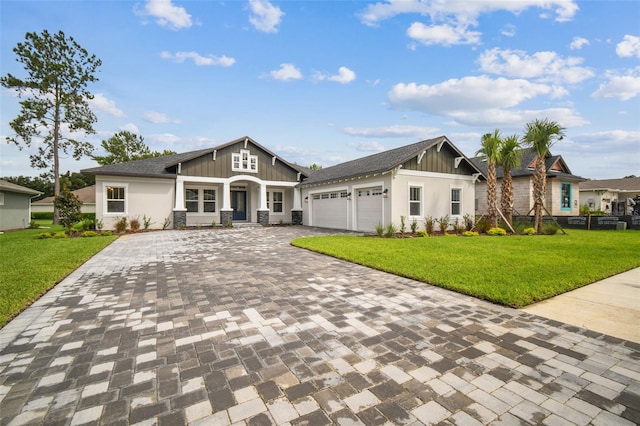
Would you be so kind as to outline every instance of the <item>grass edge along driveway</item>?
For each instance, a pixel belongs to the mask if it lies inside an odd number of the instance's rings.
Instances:
[[[600,231],[566,230],[567,235],[558,234],[553,236],[482,236],[478,237],[444,236],[421,238],[382,238],[370,236],[341,235],[298,238],[292,241],[292,245],[376,269],[437,286],[513,308],[521,308],[608,277],[640,266],[640,232],[634,230],[620,231]]]
[[[50,229],[33,229],[7,232],[0,235],[0,328],[62,280],[81,265],[116,239],[116,236],[103,236],[90,238],[38,239],[38,235],[47,231],[61,232],[64,228],[57,226]]]

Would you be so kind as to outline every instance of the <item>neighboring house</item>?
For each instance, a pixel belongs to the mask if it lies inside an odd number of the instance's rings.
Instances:
[[[635,211],[640,211],[640,207],[638,207],[638,198],[640,195],[640,177],[629,178],[585,181],[581,183],[579,196],[580,204],[589,206],[590,211],[601,211],[615,216],[632,215],[635,208]]]
[[[549,155],[544,159],[547,173],[545,207],[552,216],[579,216],[579,194],[581,182],[586,181],[582,177],[573,175],[561,155]],[[531,211],[534,206],[533,191],[533,176],[535,171],[536,155],[534,149],[528,148],[522,150],[521,167],[511,171],[513,179],[514,205],[514,216],[522,216],[533,215]],[[487,196],[487,181],[476,184],[476,215],[488,214]],[[471,160],[486,176],[487,170],[487,163],[480,157],[476,157]],[[501,188],[503,173],[502,167],[497,167],[498,193],[498,209],[500,209]]]
[[[29,227],[31,214],[30,207],[32,198],[41,194],[40,192],[2,180],[0,180],[0,230],[23,229]]]
[[[445,136],[441,136],[322,169],[315,172],[300,184],[302,191],[304,224],[314,226],[369,232],[373,232],[378,224],[385,226],[392,223],[399,227],[403,215],[407,229],[415,219],[424,230],[424,218],[428,216],[436,218],[450,216],[451,222],[462,219],[465,214],[473,216],[475,195],[474,184],[482,175],[469,159],[456,148]]]
[[[71,192],[76,195],[81,203],[81,213],[95,213],[95,192],[95,185],[91,185]],[[55,197],[51,196],[31,203],[32,212],[49,212],[53,213],[54,207],[53,203]]]
[[[119,218],[151,218],[153,228],[160,228],[167,222],[173,227],[251,222],[263,224],[290,223],[332,228],[373,232],[377,224],[400,223],[400,216],[406,216],[407,228],[413,219],[423,222],[424,215],[439,216],[450,215],[454,218],[473,213],[474,183],[482,174],[446,137],[436,138],[315,171],[287,162],[247,136],[213,148],[88,169],[81,172],[96,175],[96,219],[102,220],[106,229],[111,229]]]

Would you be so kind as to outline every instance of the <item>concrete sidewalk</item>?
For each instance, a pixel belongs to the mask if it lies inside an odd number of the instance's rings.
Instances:
[[[524,308],[522,311],[559,321],[634,342],[640,343],[640,267],[621,274],[616,275],[603,280]]]

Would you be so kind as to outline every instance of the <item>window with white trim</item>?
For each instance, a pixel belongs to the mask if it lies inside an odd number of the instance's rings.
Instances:
[[[452,188],[451,191],[451,216],[457,216],[462,214],[461,197],[462,189],[458,188]]]
[[[249,150],[243,150],[238,153],[232,153],[232,171],[241,171],[254,173],[258,172],[258,155],[251,155]]]
[[[192,213],[199,212],[198,189],[187,188],[185,195],[185,201],[187,212]]]
[[[122,214],[126,213],[126,187],[122,186],[106,186],[106,213],[115,213]]]
[[[272,213],[277,214],[284,214],[284,193],[281,191],[273,191],[271,192],[267,192],[267,207]]]
[[[422,216],[422,186],[409,186],[409,216]]]
[[[206,213],[212,213],[216,212],[216,191],[212,189],[203,189],[203,211]]]

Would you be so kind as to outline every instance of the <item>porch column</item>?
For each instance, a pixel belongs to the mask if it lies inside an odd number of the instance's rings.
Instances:
[[[233,210],[231,207],[231,184],[226,180],[223,184],[223,195],[222,193],[223,205],[220,211],[220,218],[222,226],[228,226],[232,224],[233,218]]]
[[[298,187],[293,187],[293,207],[291,212],[292,216],[292,223],[295,225],[303,225],[303,211],[301,203],[301,189]]]
[[[258,221],[261,225],[266,226],[269,224],[269,210],[267,206],[267,187],[266,183],[260,183],[259,187],[260,195],[259,199],[260,207],[257,209]]]
[[[179,175],[176,180],[175,199],[175,205],[173,211],[173,228],[176,229],[181,228],[186,226],[186,210],[184,194],[184,181]]]

